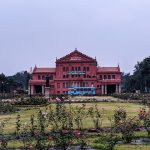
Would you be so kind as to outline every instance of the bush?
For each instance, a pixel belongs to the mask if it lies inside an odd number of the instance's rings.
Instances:
[[[140,120],[139,120],[135,118],[131,118],[127,119],[127,114],[125,110],[121,108],[117,109],[119,110],[115,110],[114,119],[115,127],[116,131],[120,131],[122,134],[122,139],[126,141],[128,143],[130,143],[133,138],[134,134],[134,131],[138,128],[140,127]]]
[[[30,98],[29,96],[28,98],[24,98],[19,100],[17,100],[15,104],[18,105],[44,105],[48,103],[48,100],[46,98],[40,97],[32,97]]]
[[[0,114],[6,114],[14,112],[17,110],[14,106],[14,105],[8,102],[7,103],[1,102],[0,103]]]

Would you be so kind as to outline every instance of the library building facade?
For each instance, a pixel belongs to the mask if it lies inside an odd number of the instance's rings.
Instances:
[[[34,67],[31,80],[29,80],[29,85],[28,90],[30,95],[43,94],[44,96],[46,91],[50,94],[67,94],[69,88],[80,87],[95,87],[95,90],[96,94],[104,94],[121,93],[121,74],[119,65],[115,67],[98,67],[96,58],[93,58],[86,55],[75,49],[74,51],[67,55],[58,59],[56,59],[56,67],[54,68],[39,68],[36,66]]]

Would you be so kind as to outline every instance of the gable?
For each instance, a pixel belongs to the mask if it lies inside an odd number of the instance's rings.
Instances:
[[[67,55],[57,60],[57,62],[96,62],[96,60],[82,53],[77,50],[74,51]]]

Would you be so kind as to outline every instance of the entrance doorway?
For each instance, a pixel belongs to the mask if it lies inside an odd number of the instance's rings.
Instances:
[[[116,85],[114,84],[110,84],[112,85],[107,85],[107,94],[112,94],[116,92]]]
[[[35,85],[35,93],[38,94],[42,94],[42,86],[40,85]]]

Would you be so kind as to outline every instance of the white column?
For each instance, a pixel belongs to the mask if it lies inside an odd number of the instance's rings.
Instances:
[[[107,94],[107,85],[105,85],[105,94]]]
[[[102,94],[104,94],[104,85],[102,85]]]
[[[44,90],[44,85],[42,85],[42,93],[44,96],[45,92],[44,94],[45,88]]]
[[[28,85],[28,95],[32,94],[31,93],[30,85]]]
[[[116,84],[116,94],[118,94],[118,84]]]
[[[121,92],[121,85],[119,83],[119,95]]]
[[[35,86],[31,85],[31,95],[35,94],[34,91],[34,87]]]

